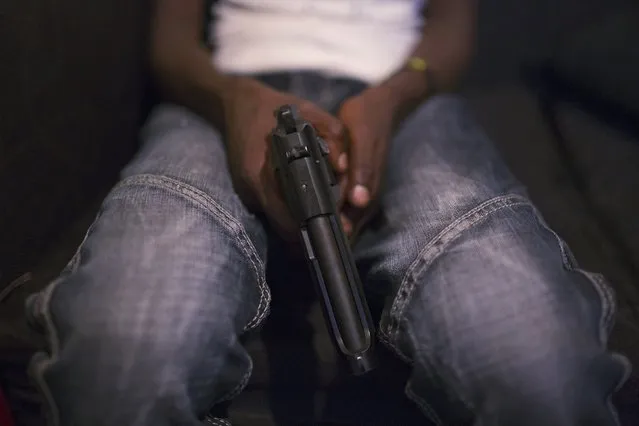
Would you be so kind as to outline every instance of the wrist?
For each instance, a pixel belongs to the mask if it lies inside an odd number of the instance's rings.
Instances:
[[[234,107],[238,99],[247,99],[256,95],[255,89],[260,83],[250,77],[216,73],[216,77],[214,83],[209,86],[207,91],[211,106],[210,111],[214,124],[220,129],[225,131],[226,120],[230,112]]]
[[[221,74],[216,83],[215,87],[212,91],[217,99],[224,105],[236,99],[244,89],[247,84],[245,77],[233,75]]]
[[[389,99],[392,107],[403,116],[407,115],[427,98],[431,93],[430,87],[426,72],[420,72],[409,69],[403,69],[393,75],[380,85],[380,89],[387,92],[387,99]]]
[[[267,88],[264,84],[252,77],[237,75],[225,75],[221,83],[217,92],[218,97],[224,104],[233,103],[235,100],[240,99],[259,97],[262,90]]]

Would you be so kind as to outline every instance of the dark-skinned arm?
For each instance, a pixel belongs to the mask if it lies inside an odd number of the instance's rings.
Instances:
[[[392,93],[392,97],[399,103],[399,108],[408,113],[430,96],[437,93],[450,92],[456,90],[460,81],[472,59],[474,51],[478,0],[430,0],[424,11],[426,22],[423,29],[421,40],[411,54],[410,58],[423,58],[427,64],[427,70],[423,72],[413,70],[407,64],[399,71],[383,82],[382,86],[389,88]]]
[[[211,121],[217,126],[223,126],[222,107],[224,98],[229,95],[234,86],[234,79],[217,71],[211,60],[211,53],[201,42],[205,9],[205,0],[157,0],[152,20],[150,43],[150,59],[153,76],[164,99],[185,106]]]
[[[348,157],[348,181],[344,187],[349,200],[343,209],[344,223],[352,224],[351,228],[360,229],[371,210],[371,202],[377,197],[389,147],[396,126],[431,95],[455,90],[472,57],[475,36],[477,0],[431,0],[425,12],[426,20],[420,42],[407,59],[407,63],[400,70],[383,82],[345,101],[338,114],[348,131],[349,148]],[[409,66],[410,58],[420,58],[428,64],[426,70],[415,70]]]

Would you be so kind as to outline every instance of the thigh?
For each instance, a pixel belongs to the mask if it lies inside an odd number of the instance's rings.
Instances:
[[[404,336],[410,309],[419,311],[425,325],[427,316],[441,314],[441,322],[454,314],[467,316],[462,327],[480,322],[504,320],[528,307],[531,300],[541,302],[524,321],[531,321],[545,313],[564,315],[556,310],[557,304],[569,300],[581,283],[571,287],[562,284],[571,278],[568,250],[556,234],[549,229],[528,199],[524,188],[511,174],[495,148],[476,122],[462,99],[455,96],[439,96],[425,103],[402,127],[393,143],[382,201],[382,213],[357,243],[355,250],[369,292],[387,296],[381,327],[381,336],[401,354],[411,357]],[[603,318],[602,324],[608,322],[612,305],[608,289],[599,279],[588,279],[582,288],[595,310],[603,309],[602,316],[597,314],[592,318]],[[416,303],[417,294],[423,290],[429,296]]]
[[[88,231],[84,241],[65,273],[80,269],[84,274],[88,267],[116,276],[118,280],[110,280],[106,288],[92,288],[86,284],[76,290],[90,298],[101,292],[103,297],[119,294],[113,291],[115,285],[125,300],[134,300],[154,293],[164,301],[175,295],[177,301],[181,296],[197,298],[193,290],[203,291],[201,295],[221,295],[259,301],[259,306],[252,306],[252,316],[245,325],[250,329],[265,311],[269,299],[268,290],[264,282],[264,261],[266,257],[266,236],[261,222],[247,210],[234,191],[220,134],[203,119],[185,108],[165,103],[154,110],[141,132],[142,146],[136,156],[122,172],[120,181],[105,199],[94,223]],[[234,274],[246,275],[255,284],[255,288],[232,288]],[[132,277],[141,278],[131,285]],[[159,288],[160,283],[171,288]],[[89,288],[97,293],[88,293]]]
[[[434,408],[440,418],[461,424],[471,407],[479,408],[490,391],[505,401],[508,394],[543,404],[566,399],[558,394],[566,383],[574,383],[603,401],[624,376],[625,360],[609,354],[602,356],[614,309],[613,295],[601,276],[580,270],[563,241],[548,227],[527,197],[524,188],[509,172],[496,150],[474,120],[463,101],[459,97],[444,96],[434,98],[422,106],[402,127],[393,143],[389,160],[389,169],[381,201],[382,213],[356,244],[355,253],[369,292],[387,296],[380,326],[380,336],[399,356],[414,364],[413,375],[407,388],[409,395],[432,417]],[[594,367],[603,374],[595,380],[589,372]],[[434,386],[440,396],[427,397]],[[509,393],[506,389],[519,389],[518,393]]]
[[[353,249],[366,279],[367,290],[374,294],[397,295],[408,271],[427,248],[440,248],[443,242],[493,211],[526,201],[525,190],[510,173],[492,144],[474,120],[463,98],[452,96],[436,96],[425,103],[403,123],[392,142],[380,200],[380,212],[361,235]]]
[[[250,370],[250,361],[238,342],[237,335],[258,325],[267,313],[271,296],[265,282],[266,237],[259,221],[247,212],[233,191],[219,134],[198,117],[178,107],[165,105],[154,111],[143,132],[143,146],[136,158],[123,170],[122,180],[108,195],[79,249],[61,276],[31,300],[30,311],[47,333],[50,344],[47,356],[34,358],[33,372],[45,395],[53,395],[56,400],[49,401],[66,421],[94,418],[97,413],[115,421],[111,416],[122,416],[122,423],[133,424],[131,406],[152,406],[156,398],[163,398],[181,414],[206,411],[212,401],[236,392],[244,384]],[[182,422],[189,425],[192,419],[183,417]],[[149,416],[160,414],[152,410],[145,413]],[[120,403],[123,409],[113,410]]]

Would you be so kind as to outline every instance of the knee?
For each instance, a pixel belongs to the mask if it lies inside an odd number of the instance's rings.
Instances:
[[[71,298],[63,288],[66,283],[61,283],[58,291],[54,291],[42,317],[48,318],[47,331],[59,340],[58,345],[63,352],[58,355],[73,357],[90,368],[100,369],[106,367],[131,373],[155,375],[158,369],[165,369],[171,365],[188,370],[188,364],[194,361],[203,348],[207,347],[207,356],[222,356],[236,340],[236,336],[241,333],[243,324],[237,321],[237,317],[246,318],[252,306],[246,306],[233,297],[226,298],[213,294],[199,299],[188,296],[188,289],[183,293],[176,287],[171,292],[154,292],[152,288],[140,288],[137,295],[127,292],[121,292],[115,285],[111,293],[94,288],[91,294],[79,294]],[[73,275],[70,280],[79,279]]]
[[[187,372],[190,366],[208,359],[215,361],[225,357],[251,319],[259,313],[259,292],[250,272],[244,268],[225,268],[226,263],[206,262],[209,266],[206,271],[195,266],[185,271],[183,262],[167,256],[163,264],[157,264],[158,271],[145,273],[145,267],[127,267],[125,263],[114,263],[111,268],[105,269],[89,254],[83,258],[72,272],[63,275],[42,292],[36,295],[28,308],[40,329],[49,337],[51,358],[64,359],[70,374],[80,369],[112,372],[104,378],[133,374],[148,376],[149,380],[140,382],[158,382],[157,371],[172,366]],[[235,282],[230,275],[236,270],[240,271],[235,277]]]
[[[539,223],[530,207],[512,207],[493,211],[480,221],[476,221],[457,234],[442,238],[440,250],[425,256],[423,264],[408,271],[405,280],[414,282],[414,288],[405,298],[404,314],[418,342],[430,340],[449,353],[442,355],[461,359],[482,369],[520,370],[532,374],[531,379],[549,380],[548,374],[533,373],[536,368],[559,369],[567,373],[583,356],[593,356],[603,350],[603,323],[609,316],[610,307],[607,299],[602,297],[590,276],[565,263],[565,246],[553,233]]]
[[[82,407],[90,406],[97,410],[122,414],[121,408],[135,405],[149,407],[161,401],[167,405],[185,403],[186,393],[195,394],[193,404],[202,406],[234,386],[250,368],[250,358],[238,339],[239,332],[236,319],[244,307],[220,298],[161,301],[162,295],[146,300],[118,300],[117,296],[101,296],[101,306],[81,298],[75,300],[53,296],[45,316],[50,345],[48,352],[33,358],[31,373],[40,386],[53,396],[61,411],[67,415],[92,417],[92,413],[82,413]]]
[[[442,392],[452,397],[460,413],[443,414],[455,416],[465,413],[480,419],[481,424],[555,425],[560,426],[588,424],[615,425],[614,410],[608,401],[610,396],[625,379],[628,369],[627,360],[606,350],[587,328],[572,327],[563,317],[555,315],[544,316],[534,309],[525,309],[521,306],[512,308],[512,319],[498,320],[486,314],[486,321],[471,318],[462,311],[447,308],[446,323],[431,323],[413,318],[408,327],[411,335],[414,364],[412,386],[416,389],[430,388],[428,392]],[[447,413],[452,404],[448,404],[432,407],[439,411]],[[437,390],[425,382],[438,383]],[[495,304],[492,308],[504,310],[504,306]]]
[[[490,266],[489,257],[481,257],[482,248],[477,247],[475,254],[482,261],[476,264],[457,258],[456,264],[446,262],[431,269],[429,282],[422,281],[409,306],[406,317],[410,340],[409,347],[416,366],[417,382],[424,377],[437,377],[444,387],[482,419],[482,424],[499,424],[506,419],[529,419],[513,421],[513,424],[576,425],[593,418],[600,420],[592,424],[613,425],[614,412],[607,402],[610,395],[624,378],[628,367],[625,359],[606,351],[601,324],[602,309],[591,282],[585,275],[562,267],[534,268],[523,266],[535,264],[520,251],[512,250],[499,258],[502,266],[489,273],[479,265]],[[443,266],[451,275],[441,274]],[[557,251],[556,264],[562,262]],[[588,288],[590,293],[577,291]],[[534,254],[526,249],[526,256]]]
[[[54,291],[50,300],[35,302],[45,307],[41,314],[50,342],[48,353],[41,353],[34,357],[31,366],[31,374],[45,395],[50,396],[46,403],[59,414],[62,424],[93,424],[97,415],[107,424],[142,424],[161,423],[167,409],[176,411],[185,416],[190,416],[191,406],[200,410],[221,394],[234,386],[244,372],[250,370],[250,359],[238,340],[238,329],[235,319],[242,307],[219,298],[195,300],[187,298],[162,300],[165,294],[134,300],[118,297],[116,288],[112,295],[93,293],[92,297],[68,297],[61,285],[59,294]]]

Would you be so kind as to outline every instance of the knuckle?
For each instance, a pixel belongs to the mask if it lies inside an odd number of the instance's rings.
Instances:
[[[317,112],[316,108],[314,106],[310,101],[306,100],[301,100],[297,102],[297,107],[300,112],[300,113],[308,115],[313,114],[315,115]]]

